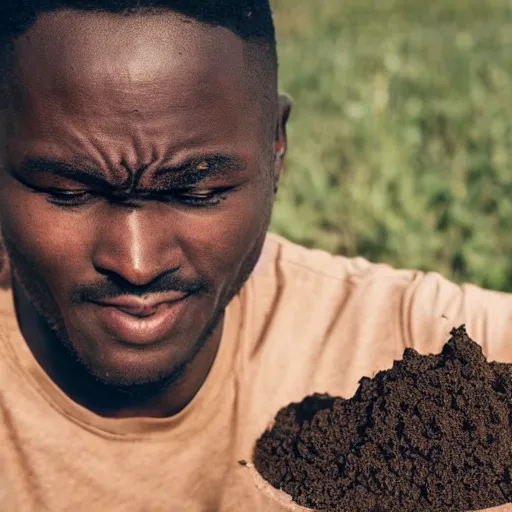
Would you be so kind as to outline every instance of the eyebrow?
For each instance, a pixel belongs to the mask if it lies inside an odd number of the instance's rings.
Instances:
[[[191,187],[210,177],[228,177],[241,172],[247,168],[241,158],[235,155],[219,155],[200,157],[194,157],[174,166],[164,166],[154,171],[154,179],[159,178],[162,184],[152,189],[153,191],[164,190],[170,187],[179,188]],[[22,181],[18,173],[23,173],[24,175],[49,174],[81,183],[88,186],[107,188],[114,191],[120,187],[108,182],[103,173],[97,169],[80,166],[57,160],[33,157],[25,159],[22,164],[10,170],[14,176]],[[133,175],[138,176],[142,174],[145,168],[140,168],[134,172],[130,171]]]

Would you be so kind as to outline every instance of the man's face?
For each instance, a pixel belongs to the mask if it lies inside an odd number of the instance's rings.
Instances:
[[[12,80],[13,107],[8,119],[8,136],[0,198],[0,218],[14,279],[58,336],[97,379],[123,386],[160,380],[192,359],[199,342],[221,317],[223,310],[251,272],[258,259],[270,219],[274,192],[272,148],[276,117],[265,112],[247,60],[247,45],[228,30],[201,25],[171,14],[122,17],[114,15],[69,11],[43,15],[17,42]],[[146,310],[127,304],[124,310],[105,306],[105,299],[133,298],[156,299],[164,297],[181,301]]]

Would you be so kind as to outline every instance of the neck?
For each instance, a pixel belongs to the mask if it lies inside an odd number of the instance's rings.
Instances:
[[[21,331],[36,360],[57,386],[73,400],[84,407],[101,416],[114,418],[147,417],[163,418],[177,414],[193,399],[204,383],[217,354],[222,335],[224,316],[223,314],[201,345],[194,357],[182,368],[166,381],[156,384],[143,385],[126,391],[113,388],[96,380],[60,341],[35,309],[26,295],[15,283],[13,289],[16,312]]]

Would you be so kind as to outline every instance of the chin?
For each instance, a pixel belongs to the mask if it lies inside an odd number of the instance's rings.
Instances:
[[[120,391],[133,392],[144,389],[144,393],[149,394],[150,390],[156,390],[165,388],[171,385],[179,378],[182,373],[182,369],[180,368],[167,374],[145,374],[135,375],[126,373],[121,375],[94,375],[97,381],[105,387],[115,389]]]
[[[177,347],[163,343],[156,350],[148,347],[118,347],[108,346],[98,347],[94,350],[80,350],[84,347],[71,346],[71,351],[75,360],[85,373],[104,386],[111,388],[129,388],[133,387],[167,385],[175,380],[182,374],[183,370],[194,355],[192,348],[184,351],[182,347]]]
[[[99,383],[108,388],[120,390],[133,391],[144,388],[148,393],[150,389],[163,388],[170,385],[178,379],[182,374],[186,364],[175,363],[163,368],[157,369],[154,367],[137,367],[139,368],[117,366],[113,367],[103,367],[93,366],[89,364],[83,364],[86,371]]]

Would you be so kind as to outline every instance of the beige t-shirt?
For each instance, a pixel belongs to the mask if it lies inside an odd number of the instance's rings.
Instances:
[[[257,268],[237,297],[228,306],[219,353],[203,387],[189,405],[176,416],[164,419],[107,419],[94,414],[73,402],[52,382],[32,356],[18,328],[10,292],[0,292],[0,511],[5,512],[136,512],[207,511],[234,512],[263,510],[257,492],[237,461],[251,459],[253,445],[280,408],[316,391],[349,397],[355,392],[360,378],[390,367],[407,346],[425,354],[439,352],[450,336],[451,329],[465,322],[469,335],[481,344],[488,359],[512,363],[512,295],[483,290],[471,285],[458,286],[436,274],[394,269],[359,258],[350,259],[298,246],[270,233]]]

